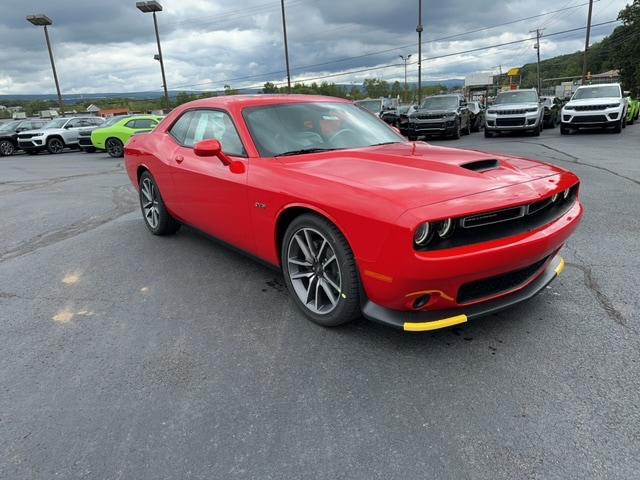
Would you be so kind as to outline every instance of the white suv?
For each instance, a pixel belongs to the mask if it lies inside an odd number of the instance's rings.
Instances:
[[[569,102],[563,107],[561,117],[561,127],[560,132],[564,135],[570,133],[572,129],[599,127],[613,127],[614,132],[619,133],[625,128],[628,103],[619,84],[599,84],[578,87]]]
[[[78,147],[78,134],[80,130],[91,129],[101,125],[105,119],[98,117],[71,117],[69,118],[58,118],[51,121],[39,129],[20,132],[17,139],[19,148],[30,154],[36,153],[42,150],[46,150],[50,153],[54,154],[62,152],[65,147]]]

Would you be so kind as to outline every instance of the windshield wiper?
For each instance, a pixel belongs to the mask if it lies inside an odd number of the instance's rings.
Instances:
[[[372,146],[379,146],[393,144],[402,143],[398,141],[388,141],[390,142],[385,142],[369,145]]]
[[[318,147],[314,148],[309,148],[289,151],[285,152],[275,155],[276,156],[289,156],[293,155],[313,153],[331,151],[336,150],[340,150],[337,148],[321,148]]]

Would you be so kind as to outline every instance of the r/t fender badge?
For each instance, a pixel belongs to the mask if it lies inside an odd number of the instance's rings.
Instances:
[[[255,207],[260,209],[264,209],[266,208],[266,204],[260,202],[256,202],[255,205]]]

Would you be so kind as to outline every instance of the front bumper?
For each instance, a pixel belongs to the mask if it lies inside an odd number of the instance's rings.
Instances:
[[[46,145],[44,139],[39,137],[35,137],[27,140],[18,139],[18,148],[25,151],[32,151],[44,149]]]
[[[84,148],[95,148],[91,140],[91,136],[79,136],[78,139],[78,143],[79,147]]]
[[[494,115],[486,114],[485,129],[489,131],[528,131],[535,130],[538,126],[540,119],[539,114],[531,115]]]
[[[483,303],[452,309],[436,311],[403,311],[393,310],[383,307],[368,300],[364,304],[362,310],[364,316],[369,319],[395,328],[413,332],[429,331],[458,325],[483,316],[489,315],[510,307],[534,297],[554,280],[564,269],[564,261],[559,255],[555,255],[552,259],[532,281],[514,292]]]
[[[561,117],[562,124],[573,128],[588,127],[611,127],[616,125],[622,117],[622,111],[617,109],[606,109],[608,110],[587,111],[563,110]]]
[[[447,135],[455,133],[456,129],[456,119],[443,118],[435,121],[412,121],[406,126],[406,130],[409,135]]]

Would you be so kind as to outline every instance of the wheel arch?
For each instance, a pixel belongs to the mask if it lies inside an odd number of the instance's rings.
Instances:
[[[58,139],[62,141],[63,145],[67,146],[66,145],[66,143],[62,135],[58,134],[52,134],[47,136],[47,140],[45,141],[45,145],[48,144],[49,141],[53,139]]]
[[[279,266],[282,261],[281,257],[282,243],[287,229],[293,220],[303,214],[313,214],[325,219],[337,228],[339,232],[343,235],[353,252],[353,247],[348,235],[333,216],[322,210],[314,206],[305,204],[292,204],[284,207],[279,211],[276,217],[274,232],[274,241],[275,253]]]

